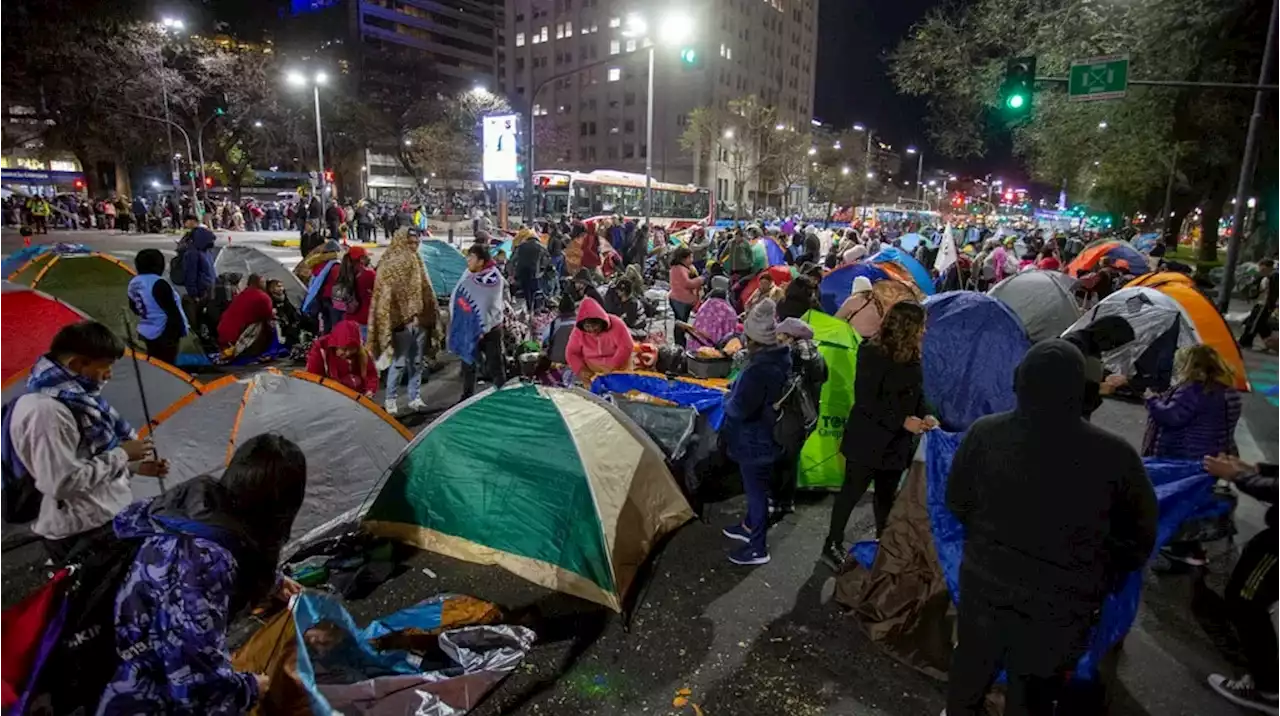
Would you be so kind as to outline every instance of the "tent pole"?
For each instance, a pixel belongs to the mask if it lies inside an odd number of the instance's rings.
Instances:
[[[140,369],[136,355],[136,345],[133,339],[134,333],[126,312],[122,310],[121,315],[130,346],[129,351],[140,395],[141,405],[148,429],[148,434],[153,437],[155,425],[152,420],[145,394],[145,390]],[[157,475],[161,494],[165,494],[166,488],[165,479],[163,475]],[[159,454],[155,450],[153,442],[153,453],[158,460]]]

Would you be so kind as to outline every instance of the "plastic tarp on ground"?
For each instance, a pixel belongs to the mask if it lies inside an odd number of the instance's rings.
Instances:
[[[1179,324],[1177,347],[1183,347],[1201,342],[1197,332],[1177,301],[1152,287],[1127,287],[1113,293],[1082,315],[1079,320],[1064,332],[1064,336],[1084,328],[1103,316],[1117,315],[1125,319],[1134,330],[1135,340],[1103,355],[1102,361],[1110,373],[1118,373],[1133,378],[1137,361],[1150,346],[1175,324]]]
[[[621,611],[628,591],[652,548],[662,537],[692,518],[693,513],[666,465],[661,449],[618,408],[583,390],[516,385],[479,394],[444,414],[414,440],[392,467],[387,480],[365,516],[366,530],[465,561],[499,566],[531,582]]]
[[[845,461],[840,449],[845,423],[854,402],[854,389],[858,349],[861,341],[848,323],[816,310],[810,310],[801,318],[812,327],[819,351],[826,363],[828,375],[821,392],[817,427],[809,436],[801,449],[797,471],[797,486],[803,488],[837,489],[844,481]]]
[[[722,388],[706,386],[692,380],[676,379],[669,380],[663,375],[637,372],[618,372],[602,375],[594,379],[591,386],[592,392],[602,396],[609,393],[625,394],[635,391],[683,406],[693,408],[706,418],[711,427],[718,431],[724,422],[724,402],[727,392]]]
[[[6,281],[0,287],[0,342],[3,348],[0,364],[0,380],[6,388],[25,374],[39,357],[47,352],[53,337],[62,327],[85,320],[89,317],[74,307],[66,304],[47,294],[24,286]]]
[[[445,241],[434,239],[424,239],[420,241],[418,251],[437,296],[448,296],[466,271],[466,259],[458,250]]]
[[[136,275],[133,269],[117,259],[101,253],[79,254],[63,254],[48,252],[39,255],[11,276],[10,280],[39,290],[82,311],[92,318],[107,325],[120,336],[127,337],[123,317],[127,312],[132,323],[127,294],[128,283]]]
[[[1013,275],[992,286],[987,293],[1007,305],[1021,320],[1031,341],[1036,342],[1058,337],[1079,318],[1080,312],[1075,300],[1073,287],[1078,281],[1058,271],[1028,270]]]
[[[934,283],[931,273],[913,257],[907,253],[894,247],[890,246],[883,248],[868,260],[872,263],[880,264],[887,263],[897,263],[908,271],[917,288],[926,295],[931,295],[935,293]]]
[[[103,388],[101,394],[135,430],[143,430],[147,423],[142,404],[142,387],[152,421],[159,422],[164,420],[184,401],[192,399],[201,393],[203,386],[196,378],[173,366],[144,354],[127,349],[125,355],[113,365],[113,377]],[[25,392],[25,384],[31,366],[28,366],[6,380],[3,389],[3,402],[8,402]],[[137,359],[137,368],[135,372],[134,355]],[[6,343],[6,358],[9,350]]]
[[[1155,247],[1161,237],[1159,232],[1144,233],[1137,235],[1130,241],[1134,248],[1141,252],[1148,252]]]
[[[824,276],[819,285],[820,304],[824,312],[833,315],[837,312],[846,299],[850,296],[854,279],[858,276],[865,276],[874,283],[889,279],[889,275],[881,268],[871,263],[864,262],[847,265],[831,270]]]
[[[1014,371],[1031,345],[1021,321],[1005,304],[984,294],[962,291],[932,295],[924,303],[927,315],[923,351],[924,396],[942,425],[949,430],[964,430],[981,416],[1012,409],[1016,404],[1014,389]]]
[[[272,279],[282,281],[286,295],[295,307],[300,307],[308,290],[294,274],[276,259],[252,246],[229,244],[218,249],[214,264],[215,273],[220,275],[224,273],[237,273],[241,275],[241,281],[245,282],[250,274],[256,274],[262,277],[265,282]]]
[[[308,485],[303,505],[295,520],[286,555],[308,540],[335,525],[351,520],[386,470],[406,446],[413,435],[369,399],[330,380],[299,371],[288,375],[270,368],[243,379],[228,375],[203,387],[203,395],[180,402],[152,431],[158,453],[170,462],[171,469],[166,483],[171,486],[203,474],[219,475],[238,446],[253,437],[266,432],[278,433],[298,444],[307,458]],[[135,498],[144,499],[160,494],[157,479],[137,478],[132,482]]]
[[[266,674],[271,680],[254,713],[283,714],[365,714],[369,716],[461,716],[476,706],[495,686],[520,664],[534,643],[535,633],[524,627],[499,624],[502,615],[495,605],[467,596],[444,594],[430,598],[359,628],[338,600],[308,591],[293,601],[289,608],[269,620],[233,655],[232,664],[237,671]]]

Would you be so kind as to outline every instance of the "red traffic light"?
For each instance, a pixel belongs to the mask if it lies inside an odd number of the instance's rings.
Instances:
[[[85,186],[84,180],[78,178],[73,181],[73,187],[77,190],[83,189]]]
[[[335,176],[333,170],[325,170],[323,175],[325,183],[332,183]]]
[[[1004,195],[1004,201],[1011,203],[1014,199],[1014,192],[1011,190],[1007,190]]]
[[[205,176],[204,181],[206,187],[211,187],[215,184],[213,178],[209,176]]]

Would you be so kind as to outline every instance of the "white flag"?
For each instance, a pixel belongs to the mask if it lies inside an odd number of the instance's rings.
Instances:
[[[958,258],[956,246],[949,223],[944,230],[941,244],[935,260],[934,268],[941,274],[946,272],[952,265],[956,263]]]

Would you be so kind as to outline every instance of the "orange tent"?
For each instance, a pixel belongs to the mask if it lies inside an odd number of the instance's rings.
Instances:
[[[1196,289],[1193,282],[1189,284],[1175,277],[1165,282],[1147,285],[1170,297],[1178,303],[1187,319],[1193,324],[1202,342],[1215,348],[1229,367],[1233,370],[1236,389],[1244,391],[1250,391],[1245,365],[1239,346],[1223,318],[1211,301]],[[1157,275],[1181,277],[1181,274],[1165,272]]]
[[[1128,282],[1125,287],[1142,286],[1156,288],[1164,284],[1176,284],[1194,288],[1196,284],[1192,277],[1181,273],[1169,271],[1140,275]]]

